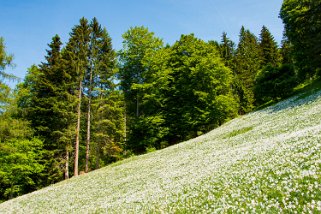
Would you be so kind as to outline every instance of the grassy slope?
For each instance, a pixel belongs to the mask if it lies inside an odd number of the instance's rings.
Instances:
[[[0,204],[0,213],[111,213],[171,212],[184,213],[242,212],[247,211],[275,213],[280,211],[295,212],[321,211],[321,90],[311,95],[300,95],[284,101],[278,104],[233,120],[207,134],[186,142],[159,151],[136,157],[131,158],[85,175],[65,181],[33,193]]]

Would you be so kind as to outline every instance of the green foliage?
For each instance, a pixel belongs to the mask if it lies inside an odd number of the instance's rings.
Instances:
[[[151,51],[155,51],[161,48],[163,44],[162,40],[154,36],[154,32],[149,32],[148,29],[142,26],[143,27],[137,27],[131,28],[123,34],[123,49],[119,52],[120,66],[119,76],[120,75],[122,89],[124,92],[126,104],[126,109],[127,113],[130,117],[134,116],[139,117],[142,113],[140,107],[143,94],[138,88],[134,88],[134,84],[141,84],[146,82],[149,74],[146,68],[143,64],[143,59],[147,53]]]
[[[93,121],[92,127],[93,135],[93,141],[91,157],[91,168],[96,169],[106,165],[112,162],[122,159],[124,137],[125,135],[124,106],[124,102],[123,95],[118,91],[106,91],[101,96],[94,100],[92,107],[92,113],[95,117]]]
[[[156,109],[149,105],[158,106],[158,103],[153,104],[150,99],[156,96],[149,94],[150,87],[154,80],[153,72],[149,69],[149,65],[145,63],[146,62],[146,55],[152,56],[158,50],[162,48],[163,44],[162,40],[154,36],[154,33],[148,31],[148,29],[144,27],[133,27],[123,34],[123,49],[119,52],[120,66],[119,74],[121,82],[121,87],[124,93],[126,108],[126,121],[129,132],[127,147],[138,152],[145,152],[145,147],[139,144],[145,144],[143,139],[147,139],[152,136],[148,135],[142,134],[142,130],[145,130],[146,125],[141,122],[143,121],[150,121],[144,117],[150,115],[150,112]],[[138,124],[144,125],[140,127]]]
[[[284,37],[281,42],[281,50],[280,48],[281,62],[283,64],[293,64],[292,55],[292,48],[291,44],[286,36],[284,34]]]
[[[5,79],[15,79],[17,78],[13,75],[9,74],[5,72],[6,67],[11,66],[12,66],[13,55],[6,53],[6,48],[5,46],[3,37],[0,37],[0,84],[4,84],[1,82]]]
[[[319,213],[321,196],[320,130],[321,104],[321,91],[316,91],[310,96],[301,99],[291,98],[268,108],[238,118],[200,137],[160,151],[130,158],[111,165],[102,169],[52,186],[29,195],[0,204],[0,209],[14,213],[58,213],[81,213],[85,210],[90,213],[147,213],[297,213]],[[148,151],[154,150],[148,147]]]
[[[45,163],[47,176],[46,184],[53,183],[69,177],[69,169],[73,168],[69,163],[78,157],[82,158],[86,157],[86,167],[89,160],[93,169],[121,158],[123,136],[125,128],[123,127],[124,107],[122,96],[118,92],[115,78],[116,68],[116,54],[111,45],[111,39],[106,29],[101,27],[96,18],[89,23],[84,17],[72,30],[67,46],[62,48],[62,44],[58,35],[54,36],[45,57],[45,62],[38,66],[31,66],[24,82],[18,86],[19,106],[19,116],[28,119],[35,130],[35,134],[43,139],[46,159]],[[91,137],[93,141],[93,152],[89,151]],[[75,137],[79,143],[73,148]],[[82,142],[87,138],[87,148]],[[80,167],[84,166],[84,161],[80,160]],[[87,117],[84,116],[83,112],[87,112]]]
[[[13,75],[5,72],[6,67],[11,66],[13,66],[12,59],[13,61],[13,55],[7,54],[6,52],[6,48],[4,42],[4,40],[1,36],[0,38],[0,114],[4,112],[7,105],[10,99],[10,88],[6,83],[5,81],[8,80],[15,80],[18,78]]]
[[[295,65],[299,68],[301,78],[310,77],[314,75],[321,66],[321,43],[320,45],[321,37],[321,0],[284,0],[280,13],[280,17],[281,17],[285,26],[285,32],[290,42],[293,47],[293,53],[294,61]]]
[[[41,185],[41,174],[45,167],[42,164],[42,142],[35,138],[29,140],[25,139],[13,138],[11,139],[0,143],[0,163],[1,161],[0,170],[0,199],[8,199],[33,191],[38,189]]]
[[[279,67],[275,67],[271,65],[267,65],[261,70],[256,79],[256,83],[255,90],[256,101],[260,104],[267,102],[271,100],[275,100],[285,98],[289,96],[293,93],[293,88],[297,85],[297,81],[295,72],[293,66],[285,64]]]
[[[222,35],[222,39],[220,44],[219,45],[219,49],[221,57],[224,61],[226,66],[232,69],[234,65],[235,49],[235,44],[232,40],[227,37],[227,33],[224,32]]]
[[[258,40],[257,40],[256,36],[249,31],[242,27],[240,31],[239,41],[238,46],[236,51],[235,62],[235,72],[234,70],[236,80],[234,84],[235,90],[236,91],[240,101],[240,108],[239,112],[244,113],[248,112],[253,109],[254,99],[254,93],[253,91],[255,78],[257,74],[261,67],[261,53]]]
[[[262,65],[264,66],[268,64],[270,64],[274,66],[277,66],[280,62],[280,56],[277,44],[274,39],[272,35],[266,26],[263,26],[260,35],[260,40],[259,44],[261,51]]]
[[[73,112],[75,104],[75,99],[71,92],[73,88],[70,72],[64,69],[64,62],[62,58],[61,49],[62,44],[58,35],[52,37],[52,40],[47,51],[46,61],[38,66],[32,66],[28,72],[23,83],[18,86],[18,103],[20,112],[20,116],[30,121],[36,135],[40,137],[44,140],[44,147],[46,159],[46,164],[47,181],[43,182],[49,184],[63,179],[63,166],[66,160],[65,157],[66,148],[70,148],[71,146],[73,135],[70,131],[75,117]]]
[[[29,122],[17,119],[15,119],[7,115],[0,115],[0,142],[5,142],[11,139],[18,139],[29,138],[33,135],[33,131],[32,130],[29,126]]]
[[[133,150],[134,152],[138,153],[142,153],[146,152],[150,148],[160,149],[164,148],[169,145],[165,140],[169,133],[169,128],[165,126],[165,122],[164,116],[156,113],[153,115],[141,117],[135,120],[136,123],[131,126],[129,140],[129,148]]]
[[[43,63],[30,67],[23,83],[19,84],[14,94],[3,80],[15,78],[4,72],[5,68],[12,64],[12,55],[6,54],[3,39],[0,39],[0,161],[6,161],[0,168],[1,196],[0,200],[20,195],[40,187],[69,177],[69,162],[74,161],[74,175],[78,175],[78,158],[80,158],[80,167],[86,170],[96,169],[123,158],[127,154],[151,152],[205,133],[240,114],[245,114],[253,109],[254,105],[281,99],[289,96],[297,83],[296,72],[292,66],[293,58],[296,66],[300,68],[300,74],[311,76],[320,68],[320,22],[320,1],[305,0],[301,2],[293,0],[285,0],[280,14],[286,25],[286,36],[279,51],[273,36],[264,25],[258,38],[242,26],[237,47],[223,32],[221,43],[214,41],[205,42],[192,34],[183,36],[171,46],[164,47],[163,42],[145,27],[133,27],[123,34],[123,48],[119,53],[119,64],[108,31],[101,26],[95,17],[91,22],[84,18],[72,29],[68,43],[64,48],[58,35],[53,37]],[[232,138],[252,130],[253,126],[233,131],[227,137]],[[278,198],[278,191],[269,194]],[[31,137],[38,136],[42,141]]]
[[[194,37],[194,35],[184,35],[171,47],[166,47],[157,51],[151,51],[146,54],[143,63],[146,69],[146,81],[142,84],[136,84],[132,87],[139,90],[143,94],[141,104],[141,108],[144,114],[139,117],[131,127],[130,138],[133,143],[129,142],[133,150],[140,152],[144,151],[148,148],[161,148],[204,133],[221,124],[227,120],[236,116],[238,105],[231,91],[231,84],[233,79],[232,72],[226,68],[220,58],[217,46],[203,41]]]

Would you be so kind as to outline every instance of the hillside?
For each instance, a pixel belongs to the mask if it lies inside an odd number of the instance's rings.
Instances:
[[[131,158],[81,176],[51,186],[30,194],[0,204],[0,213],[149,213],[182,213],[245,212],[266,212],[270,213],[279,212],[299,213],[313,211],[321,213],[321,90],[310,95],[302,94],[294,97],[262,110],[251,113],[233,120],[207,134],[186,142],[158,151],[144,155]]]

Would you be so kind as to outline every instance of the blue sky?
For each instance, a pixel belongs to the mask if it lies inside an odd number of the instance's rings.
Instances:
[[[283,0],[166,0],[0,0],[1,9],[0,18],[0,36],[4,37],[8,52],[14,54],[16,67],[7,71],[23,78],[28,68],[33,64],[38,64],[43,60],[46,53],[47,45],[55,34],[59,35],[64,43],[67,42],[71,28],[76,25],[81,17],[89,19],[97,17],[102,26],[106,27],[113,41],[114,49],[119,50],[122,46],[122,34],[132,26],[146,26],[165,42],[171,44],[179,39],[180,35],[193,33],[198,37],[205,40],[219,40],[224,30],[231,39],[237,42],[239,31],[242,25],[257,35],[259,34],[262,25],[266,25],[270,30],[278,43],[282,40],[283,25],[278,15]]]

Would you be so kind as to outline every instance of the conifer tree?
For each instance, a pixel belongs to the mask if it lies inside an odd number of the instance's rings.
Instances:
[[[2,82],[5,78],[8,79],[15,78],[14,76],[9,74],[5,72],[6,67],[11,66],[12,66],[13,55],[6,52],[6,48],[5,46],[3,37],[0,37],[0,81]]]
[[[14,80],[17,78],[13,75],[9,74],[6,72],[5,71],[6,67],[11,66],[13,66],[12,62],[13,58],[13,55],[6,53],[5,44],[4,45],[4,40],[1,36],[0,38],[0,113],[2,113],[7,102],[8,102],[8,98],[10,91],[10,90],[9,86],[3,81],[8,80]]]
[[[88,172],[89,154],[90,145],[91,129],[91,109],[92,93],[94,85],[93,83],[93,79],[95,66],[97,63],[97,57],[99,49],[96,44],[98,39],[102,33],[102,31],[101,27],[95,17],[92,22],[90,24],[90,35],[89,54],[88,58],[89,62],[89,67],[87,75],[87,92],[88,101],[87,108],[87,127],[86,148],[86,155],[85,170],[86,174]]]
[[[242,26],[240,33],[238,46],[236,51],[235,62],[235,72],[238,84],[238,93],[241,105],[240,113],[245,113],[250,111],[253,107],[254,99],[254,95],[253,90],[255,77],[261,67],[261,58],[259,44],[257,40],[256,36]]]
[[[92,107],[92,102],[94,102],[97,108],[97,103],[101,103],[99,107],[104,108],[108,108],[108,102],[100,102],[103,100],[108,100],[115,88],[114,83],[116,60],[116,53],[112,48],[111,39],[108,34],[106,29],[101,27],[96,18],[94,18],[90,24],[90,35],[88,55],[89,67],[86,74],[84,82],[85,96],[86,94],[88,102],[87,105],[87,128],[86,149],[86,153],[85,172],[88,172],[89,168],[89,162],[91,131],[92,127],[91,123]],[[106,115],[100,112],[100,115],[95,115],[94,124],[98,123],[102,120],[107,120],[111,118],[107,117],[112,115],[107,113]],[[110,139],[114,136],[109,135]],[[96,159],[100,159],[97,156]],[[110,121],[115,122],[111,119]],[[102,130],[109,131],[104,129]]]
[[[261,51],[261,60],[262,66],[265,66],[269,64],[273,66],[277,66],[280,62],[280,57],[277,44],[274,39],[272,35],[266,26],[263,26],[261,30],[259,41],[259,43]]]
[[[280,51],[281,61],[282,64],[293,64],[292,53],[292,46],[288,39],[286,35],[283,35],[283,38],[281,42],[281,47]]]
[[[84,18],[81,18],[79,24],[75,26],[70,34],[70,38],[68,43],[66,47],[66,59],[67,67],[74,79],[77,84],[75,94],[77,98],[77,106],[76,110],[77,114],[77,119],[75,135],[76,135],[74,151],[74,176],[78,176],[79,170],[78,171],[79,153],[80,132],[81,112],[81,108],[83,92],[83,83],[89,63],[88,60],[88,55],[90,36],[90,30],[88,20]]]
[[[233,66],[235,54],[235,43],[227,37],[227,33],[223,32],[222,37],[221,43],[219,45],[220,54],[222,58],[223,60],[224,58],[225,65],[230,68],[233,69]]]
[[[52,37],[52,41],[49,45],[45,58],[46,60],[38,66],[32,66],[29,70],[24,82],[19,87],[19,104],[21,115],[30,121],[32,126],[35,130],[36,134],[44,139],[44,144],[46,164],[47,183],[55,182],[60,180],[64,171],[65,178],[69,178],[68,161],[70,148],[71,138],[69,130],[73,120],[73,106],[74,100],[68,91],[70,84],[70,75],[64,70],[61,49],[62,44],[58,35]]]
[[[98,97],[94,100],[93,105],[93,114],[95,115],[95,119],[93,122],[93,146],[94,150],[92,152],[93,156],[92,160],[95,160],[95,163],[92,163],[93,167],[97,169],[107,164],[115,161],[121,159],[121,155],[123,151],[124,133],[124,127],[125,125],[123,121],[125,112],[123,95],[119,91],[114,88],[110,88],[107,90],[101,90]]]

